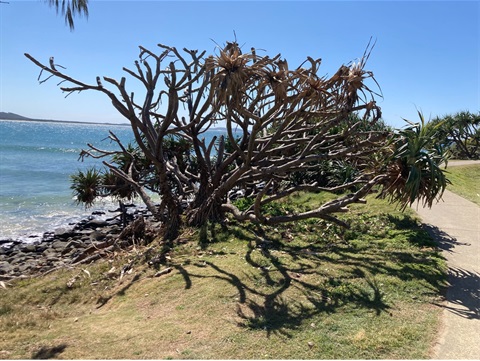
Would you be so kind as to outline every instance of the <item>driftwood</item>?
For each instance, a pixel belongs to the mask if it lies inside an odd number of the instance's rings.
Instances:
[[[172,270],[171,266],[157,272],[152,276],[150,277],[159,277],[166,274],[170,273]]]
[[[89,261],[87,260],[93,257],[86,258],[99,250],[109,249],[107,248],[110,247],[115,243],[115,239],[112,238],[102,242],[98,242],[93,245],[90,246],[81,252],[78,256],[73,259],[72,259],[71,263],[74,264],[81,262],[84,263]],[[93,256],[95,257],[99,254],[97,252],[97,254]],[[95,258],[97,259],[101,257],[102,256]],[[109,250],[113,250],[113,247],[112,249]]]

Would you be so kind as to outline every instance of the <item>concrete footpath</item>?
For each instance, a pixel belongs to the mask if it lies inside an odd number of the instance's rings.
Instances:
[[[413,206],[430,232],[437,239],[449,266],[449,287],[447,291],[445,302],[441,305],[443,309],[442,323],[436,344],[433,349],[432,358],[437,359],[480,359],[480,207],[473,203],[449,191],[445,191],[442,201],[433,205],[431,209]],[[480,180],[478,192],[480,195]]]

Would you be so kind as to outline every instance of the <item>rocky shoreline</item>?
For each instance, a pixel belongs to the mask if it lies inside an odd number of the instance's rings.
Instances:
[[[64,227],[58,228],[53,231],[44,233],[40,240],[29,243],[13,239],[0,239],[0,280],[8,280],[21,277],[28,277],[45,273],[58,268],[92,262],[103,257],[119,248],[123,248],[134,242],[150,242],[154,234],[151,230],[159,226],[153,219],[150,212],[143,208],[130,205],[125,213],[118,209],[112,212],[112,217],[105,218],[105,212],[96,212],[77,223]]]

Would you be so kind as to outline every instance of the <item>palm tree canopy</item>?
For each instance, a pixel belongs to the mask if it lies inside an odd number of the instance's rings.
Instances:
[[[74,30],[74,17],[78,15],[88,17],[88,0],[46,0],[50,6],[54,6],[58,14],[59,9],[64,16],[66,24],[68,24],[70,30]]]

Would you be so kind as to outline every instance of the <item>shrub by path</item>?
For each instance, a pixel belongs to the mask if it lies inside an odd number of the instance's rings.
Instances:
[[[438,241],[449,266],[449,287],[446,294],[446,299],[443,305],[443,324],[438,337],[437,343],[434,348],[432,357],[438,359],[480,359],[480,207],[473,203],[449,191],[445,191],[442,201],[433,205],[431,209],[418,207],[417,212],[430,231]]]

